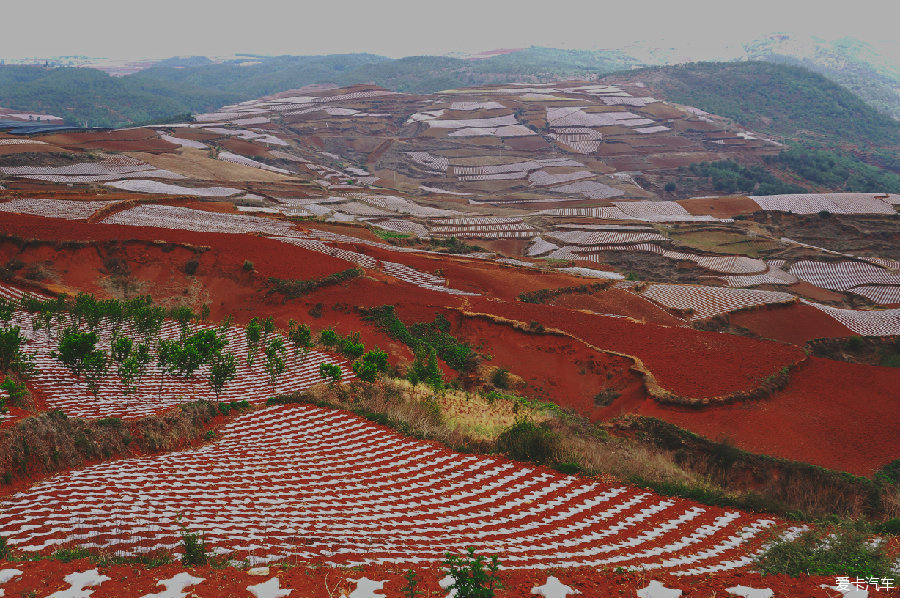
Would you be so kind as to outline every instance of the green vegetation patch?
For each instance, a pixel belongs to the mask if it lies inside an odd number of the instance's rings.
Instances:
[[[324,277],[307,280],[287,280],[270,277],[268,281],[271,287],[268,294],[277,293],[281,294],[286,298],[292,299],[308,294],[320,288],[339,284],[352,279],[363,275],[364,271],[360,268],[350,268]]]
[[[694,175],[708,178],[715,190],[726,194],[741,193],[759,195],[770,195],[796,193],[806,193],[808,189],[780,180],[760,166],[745,167],[732,160],[724,160],[713,162],[704,162],[691,164],[689,168]]]
[[[874,109],[854,94],[820,75],[799,67],[760,62],[711,63],[704,62],[649,69],[643,71],[668,99],[700,108],[709,112],[732,119],[741,124],[772,135],[792,137],[803,131],[808,131],[826,140],[862,144],[897,144],[899,135],[897,122]]]
[[[450,334],[450,323],[442,314],[437,314],[432,322],[415,323],[407,327],[397,316],[393,306],[387,305],[367,310],[365,318],[372,321],[393,338],[405,344],[418,354],[424,354],[426,359],[432,351],[452,368],[462,373],[473,372],[478,363],[477,354],[471,346],[458,340]]]

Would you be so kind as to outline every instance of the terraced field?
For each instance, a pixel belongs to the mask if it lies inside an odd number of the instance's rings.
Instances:
[[[499,555],[507,567],[525,568],[625,566],[692,576],[747,566],[765,531],[775,523],[772,519],[698,505],[679,499],[665,499],[638,489],[583,480],[494,458],[460,455],[430,443],[413,441],[354,416],[310,406],[271,407],[236,419],[222,430],[222,440],[198,450],[95,466],[58,476],[3,501],[0,530],[16,548],[31,552],[51,550],[71,544],[109,548],[124,554],[164,547],[177,550],[180,542],[176,517],[203,534],[217,551],[230,550],[257,563],[291,557],[350,566],[378,563],[414,564],[439,561],[446,550],[458,551],[474,544]]]

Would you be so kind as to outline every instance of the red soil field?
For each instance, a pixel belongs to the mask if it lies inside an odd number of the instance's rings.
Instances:
[[[637,356],[641,359],[663,388],[687,397],[710,398],[757,387],[763,378],[804,357],[804,353],[796,347],[748,338],[653,324],[641,324],[625,319],[578,312],[554,306],[494,302],[479,298],[472,298],[470,311],[492,313],[524,322],[537,321],[550,328],[560,329],[601,349]]]
[[[807,341],[817,338],[852,336],[856,333],[818,309],[802,303],[791,303],[770,306],[757,309],[736,312],[729,315],[729,321],[734,325],[745,328],[762,337],[804,346]]]
[[[363,578],[386,582],[378,595],[397,596],[404,585],[405,568],[394,565],[366,565],[349,569],[298,562],[284,568],[272,567],[268,576],[249,576],[245,570],[230,568],[219,569],[209,566],[185,568],[176,563],[150,569],[131,565],[96,566],[86,559],[66,563],[50,560],[27,562],[1,563],[1,567],[18,569],[24,572],[2,586],[9,596],[15,596],[35,590],[41,596],[70,587],[63,579],[67,574],[95,569],[111,579],[93,589],[92,598],[121,598],[125,596],[138,596],[161,591],[158,581],[170,579],[185,571],[204,581],[185,589],[189,595],[198,598],[249,598],[247,587],[265,582],[272,577],[278,577],[281,589],[292,588],[291,597],[349,595],[356,586],[355,580]],[[532,596],[532,589],[545,583],[551,574],[586,597],[635,596],[637,590],[647,587],[651,580],[659,581],[667,588],[682,589],[682,598],[707,598],[725,594],[726,587],[742,586],[773,589],[773,598],[796,598],[802,596],[827,596],[821,585],[835,586],[835,577],[811,576],[792,578],[782,575],[764,576],[743,571],[718,573],[714,575],[681,577],[659,572],[617,572],[584,567],[543,571],[507,570],[499,574],[504,587],[495,593],[498,598]],[[420,579],[419,589],[429,596],[444,596],[447,592],[437,584],[446,575],[440,568],[433,566],[415,568]],[[877,595],[889,598],[899,594],[883,590]]]
[[[739,447],[749,451],[788,458],[861,475],[868,476],[891,460],[900,458],[900,391],[900,371],[894,368],[861,365],[810,357],[809,362],[794,372],[787,388],[764,400],[701,410],[677,409],[647,400],[637,413],[660,418],[712,439],[728,437]]]
[[[761,210],[760,206],[755,202],[749,198],[744,196],[735,196],[731,197],[699,198],[682,200],[676,201],[691,214],[698,215],[709,215],[720,218],[731,218],[737,215],[746,214],[750,214]]]
[[[588,295],[584,294],[569,294],[561,295],[552,300],[552,304],[575,310],[587,310],[602,314],[614,314],[627,316],[643,322],[659,324],[669,326],[684,326],[683,322],[651,302],[634,294],[618,288],[611,288]]]
[[[154,130],[143,128],[136,129],[124,129],[92,133],[82,132],[53,134],[41,138],[47,142],[71,149],[99,149],[112,151],[175,152],[179,146],[161,139]]]
[[[514,301],[519,292],[584,284],[585,278],[499,266],[468,258],[399,253],[363,245],[342,244],[382,259],[405,263],[424,271],[441,270],[451,286],[486,294],[480,297],[459,297],[426,290],[373,270],[343,285],[324,288],[298,299],[285,301],[278,295],[266,295],[268,276],[291,279],[316,278],[351,267],[347,262],[265,238],[64,221],[31,216],[0,214],[0,230],[23,237],[56,240],[159,240],[212,248],[198,255],[199,265],[196,277],[211,305],[214,320],[232,313],[240,324],[259,314],[272,314],[280,327],[290,318],[309,322],[315,331],[332,325],[343,334],[359,330],[366,345],[382,347],[392,353],[392,361],[412,361],[411,351],[377,330],[355,308],[394,304],[404,321],[431,321],[436,311],[453,315],[454,307],[559,329],[599,349],[639,357],[664,389],[688,397],[713,397],[757,387],[763,379],[805,356],[797,346],[659,324],[666,319],[647,303],[615,289],[588,296],[564,296],[560,302],[597,301],[592,306],[646,320],[647,324],[570,309],[562,305],[534,305]],[[628,389],[609,411],[599,411],[590,403],[604,382],[578,372],[561,375],[563,354],[582,362],[617,363],[618,358],[598,355],[578,342],[518,332],[506,325],[450,318],[459,323],[452,331],[496,357],[489,365],[505,367],[562,404],[595,418],[619,414],[623,405],[667,420],[714,439],[726,432],[741,448],[868,474],[897,450],[891,445],[898,436],[896,399],[900,378],[895,370],[813,359],[793,374],[790,386],[769,399],[747,404],[696,410],[662,406]],[[178,268],[194,254],[183,247],[164,252],[160,246],[122,242],[119,246],[137,277],[149,281],[145,291],[157,297],[183,297],[191,282]],[[735,315],[736,323],[795,343],[808,337],[844,333],[841,326],[800,305]],[[51,261],[62,285],[106,295],[98,280],[103,261],[94,248],[62,250],[35,246],[26,261]],[[321,319],[310,318],[307,312],[321,303]],[[15,256],[10,244],[3,246],[3,260]],[[243,271],[243,260],[254,262],[255,273]],[[766,317],[774,317],[773,331],[765,328]]]

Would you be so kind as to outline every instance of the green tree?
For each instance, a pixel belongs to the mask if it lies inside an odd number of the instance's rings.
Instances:
[[[180,332],[182,339],[186,338],[190,331],[190,323],[198,317],[189,306],[183,305],[179,305],[169,310],[169,317],[175,321],[179,326]]]
[[[230,352],[220,353],[214,355],[210,363],[209,374],[209,384],[218,399],[225,385],[236,377],[236,360],[234,354]]]
[[[374,382],[379,372],[384,372],[387,370],[388,358],[387,353],[376,348],[367,352],[359,359],[353,362],[352,367],[353,371],[360,379],[365,381]]]
[[[333,384],[341,379],[342,373],[339,366],[332,364],[322,363],[319,368],[319,372],[322,379],[327,381],[332,384]]]
[[[247,362],[248,366],[252,366],[262,337],[262,327],[257,317],[253,317],[250,321],[245,329],[245,336],[247,344]]]
[[[57,359],[75,375],[80,376],[85,368],[85,360],[95,352],[98,339],[96,332],[82,332],[74,325],[66,328],[59,342],[57,351],[51,351],[51,356]]]
[[[286,364],[284,358],[286,352],[283,339],[277,336],[272,338],[267,342],[264,350],[266,359],[264,364],[273,392],[275,388],[275,383],[277,379],[286,369]]]
[[[408,379],[414,384],[420,383],[424,383],[437,390],[443,389],[443,378],[437,360],[436,351],[430,348],[427,350],[420,350],[416,352],[416,357],[407,375]]]
[[[29,375],[32,366],[30,355],[21,350],[26,342],[26,338],[21,333],[21,329],[17,326],[6,327],[0,328],[0,371],[5,372],[9,370],[16,371],[24,375]]]
[[[304,358],[312,344],[312,335],[310,327],[305,324],[298,324],[294,319],[289,320],[288,338],[294,346],[295,355],[302,350]]]

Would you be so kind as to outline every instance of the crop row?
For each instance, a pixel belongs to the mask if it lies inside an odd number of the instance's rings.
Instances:
[[[703,286],[664,284],[652,284],[641,295],[669,308],[688,311],[693,319],[704,319],[730,312],[759,305],[790,302],[794,300],[794,296],[788,293]]]
[[[13,320],[27,340],[24,350],[33,354],[35,370],[28,384],[45,398],[48,410],[59,409],[72,416],[90,418],[115,417],[136,417],[160,412],[184,402],[197,399],[215,400],[216,396],[208,384],[208,366],[202,366],[190,377],[166,375],[156,363],[152,362],[132,393],[127,391],[113,370],[97,382],[97,394],[93,393],[85,379],[76,376],[50,353],[57,350],[58,340],[46,330],[34,330],[29,314],[17,311]],[[227,340],[226,350],[237,355],[235,379],[224,387],[219,400],[229,401],[242,400],[258,403],[273,395],[301,390],[322,381],[318,368],[322,363],[335,364],[342,368],[342,378],[353,377],[346,361],[318,351],[310,351],[306,354],[288,350],[285,355],[286,370],[273,384],[268,377],[262,358],[256,358],[251,365],[243,357],[249,353],[243,328],[233,327],[224,333]],[[105,320],[98,328],[99,347],[108,347],[116,325]],[[179,327],[172,322],[165,322],[160,334],[160,339],[173,340],[179,338]]]
[[[647,491],[568,476],[495,458],[457,454],[433,443],[408,439],[352,415],[310,406],[273,407],[234,419],[222,431],[220,441],[201,449],[93,466],[51,478],[5,500],[0,515],[0,532],[17,550],[44,551],[75,544],[133,553],[180,546],[178,519],[205,537],[211,548],[263,562],[295,557],[344,565],[439,562],[445,551],[460,552],[471,545],[499,555],[506,568],[586,567],[633,567],[690,575],[739,568],[749,564],[765,530],[775,523],[769,519],[654,495]]]
[[[87,219],[97,211],[113,203],[112,201],[87,201],[65,200],[32,198],[18,199],[0,203],[0,211],[21,214],[25,214],[72,220]]]

